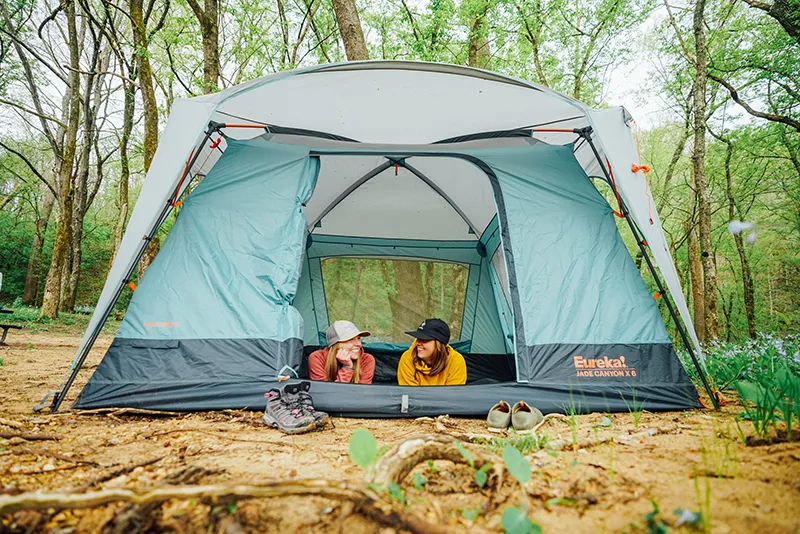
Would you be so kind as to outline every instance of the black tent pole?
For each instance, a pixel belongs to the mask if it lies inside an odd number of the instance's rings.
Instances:
[[[140,249],[118,288],[114,296],[103,311],[101,318],[87,343],[84,347],[79,356],[75,359],[70,367],[69,375],[59,390],[53,391],[53,399],[50,408],[51,412],[56,412],[59,408],[76,377],[114,306],[118,300],[125,286],[129,281],[131,275],[138,264],[147,247],[166,218],[182,184],[182,179],[170,195],[158,218],[148,234],[143,237],[144,244]],[[192,167],[196,162],[203,147],[215,131],[218,131],[226,125],[211,121],[198,150],[186,168],[187,176],[190,172]],[[38,411],[42,409],[45,401],[50,394],[49,392],[33,410]]]
[[[627,207],[621,198],[619,198],[615,183],[609,174],[591,138],[592,126],[574,130],[575,133],[587,140],[607,180],[612,187],[619,200],[622,213],[632,232],[641,253],[644,258],[661,294],[664,298],[669,312],[679,332],[681,337],[705,388],[715,408],[719,410],[719,401],[713,391],[688,339],[685,331],[669,299],[669,295],[663,286],[645,248],[639,232],[631,219]]]

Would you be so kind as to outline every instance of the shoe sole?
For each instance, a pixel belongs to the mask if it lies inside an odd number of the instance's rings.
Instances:
[[[313,422],[306,426],[294,429],[282,428],[276,419],[268,414],[264,414],[263,419],[266,424],[281,431],[287,434],[300,434],[312,431],[318,426],[318,422]]]

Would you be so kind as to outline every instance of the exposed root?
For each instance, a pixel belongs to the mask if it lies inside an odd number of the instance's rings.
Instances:
[[[546,445],[546,449],[535,453],[535,456],[543,456],[549,451],[557,451],[573,447],[576,449],[586,449],[607,443],[613,441],[622,445],[633,446],[642,445],[635,440],[642,438],[652,436],[659,434],[668,434],[677,431],[677,426],[672,427],[653,428],[633,434],[627,435],[609,435],[601,437],[589,437],[577,439],[574,443],[572,440],[559,440],[550,442]]]
[[[85,490],[102,483],[113,479],[130,472],[139,467],[143,467],[151,465],[165,458],[167,456],[160,456],[143,462],[124,467],[89,481],[76,489],[81,490]]]
[[[187,415],[183,413],[167,411],[132,408],[98,408],[100,409],[82,410],[73,410],[69,413],[81,415],[106,414],[111,417],[128,414],[131,415],[159,415],[177,417]]]
[[[78,494],[39,492],[31,492],[13,496],[0,496],[0,515],[24,510],[70,509],[96,507],[119,501],[123,501],[143,506],[147,506],[171,499],[214,498],[266,498],[299,495],[311,495],[353,503],[354,509],[368,518],[397,529],[403,529],[416,534],[444,534],[452,530],[429,522],[405,510],[395,510],[391,505],[381,502],[375,494],[361,487],[339,482],[314,479],[286,481],[270,481],[224,485],[174,486],[152,489],[142,493],[126,489],[114,489]]]

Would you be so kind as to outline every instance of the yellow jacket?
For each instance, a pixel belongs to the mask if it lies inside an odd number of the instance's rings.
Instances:
[[[414,362],[414,356],[416,349],[416,339],[409,349],[402,354],[397,370],[398,384],[408,386],[429,386],[462,385],[466,383],[467,377],[466,363],[463,356],[448,345],[448,354],[445,369],[437,375],[429,376],[430,368],[422,361]]]

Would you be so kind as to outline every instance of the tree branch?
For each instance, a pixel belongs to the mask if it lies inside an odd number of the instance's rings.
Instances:
[[[54,188],[43,176],[30,161],[26,156],[14,149],[10,147],[1,141],[0,142],[0,146],[9,152],[13,153],[21,159],[41,182],[45,184],[57,199],[58,197]]]
[[[763,112],[754,109],[747,103],[742,100],[734,87],[718,76],[708,71],[708,77],[721,85],[727,89],[732,99],[749,113],[750,115],[771,121],[785,124],[794,128],[800,133],[800,121],[791,118],[786,116]]]

